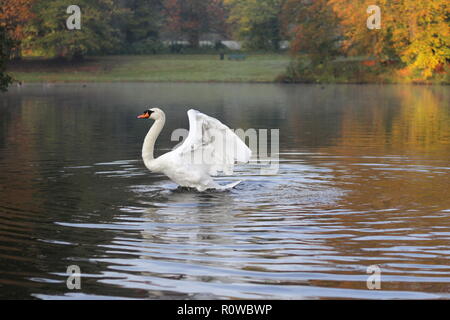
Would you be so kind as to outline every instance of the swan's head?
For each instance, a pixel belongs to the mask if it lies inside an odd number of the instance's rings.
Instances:
[[[152,119],[154,120],[165,119],[165,115],[163,111],[161,109],[157,108],[152,108],[145,111],[140,115],[136,118],[143,119]]]

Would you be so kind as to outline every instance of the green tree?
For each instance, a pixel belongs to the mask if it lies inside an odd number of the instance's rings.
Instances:
[[[67,8],[74,3],[70,0],[40,0],[32,7],[36,17],[31,21],[27,31],[32,35],[28,39],[26,45],[44,50],[50,56],[55,56],[73,59],[78,59],[89,53],[102,53],[112,49],[120,43],[121,35],[118,25],[122,24],[126,11],[118,5],[119,0],[99,0],[95,1],[85,0],[79,0],[77,3],[81,10],[81,30],[69,30],[66,25],[66,20],[70,16],[67,12]]]
[[[225,4],[229,9],[229,13],[228,21],[231,25],[234,33],[237,38],[243,40],[246,47],[251,49],[278,50],[280,42],[282,39],[282,27],[280,17],[285,0],[225,0]]]
[[[10,56],[10,51],[12,44],[11,38],[9,40],[8,34],[5,27],[0,25],[0,91],[6,91],[7,86],[12,82],[12,78],[5,72],[6,67],[6,63]]]
[[[339,44],[341,37],[338,18],[332,9],[329,5],[328,0],[316,0],[312,1],[306,0],[287,0],[283,8],[283,15],[286,27],[290,36],[291,42],[291,51],[294,55],[300,53],[309,55],[314,63],[319,63],[325,60],[329,60],[339,53]]]
[[[121,27],[123,30],[126,44],[130,44],[149,39],[157,40],[159,36],[159,30],[162,24],[162,8],[163,8],[161,0],[129,0],[124,3],[124,7],[130,12],[126,15],[125,24]]]
[[[225,10],[223,4],[223,0],[164,0],[164,8],[168,29],[173,32],[183,37],[187,37],[191,47],[195,48],[199,47],[199,41],[202,34],[207,33],[212,33],[225,34]]]

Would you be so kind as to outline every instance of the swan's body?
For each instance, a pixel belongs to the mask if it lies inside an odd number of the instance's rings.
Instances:
[[[180,186],[194,188],[200,191],[208,189],[226,189],[234,187],[238,182],[223,186],[215,182],[212,177],[220,172],[231,175],[235,162],[248,162],[252,152],[236,134],[218,120],[193,109],[188,111],[189,123],[189,134],[185,141],[178,148],[155,159],[153,155],[155,142],[165,124],[165,113],[156,107],[145,112],[137,118],[149,118],[155,121],[145,138],[142,150],[142,156],[145,165],[150,171],[164,174]]]

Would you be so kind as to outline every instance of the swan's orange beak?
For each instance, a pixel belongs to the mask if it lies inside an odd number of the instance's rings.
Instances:
[[[136,117],[139,119],[146,119],[150,117],[150,114],[147,112],[142,114]]]

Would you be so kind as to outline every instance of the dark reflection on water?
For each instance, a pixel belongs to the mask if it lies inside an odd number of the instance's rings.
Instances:
[[[448,87],[388,86],[350,86],[191,84],[130,84],[30,85],[2,94],[0,105],[0,298],[7,298],[240,298],[450,298],[450,196],[450,101]],[[136,120],[135,116],[148,105],[163,106],[169,122],[158,142],[158,154],[168,151],[177,142],[169,142],[172,129],[188,127],[186,111],[192,106],[224,121],[232,128],[280,128],[280,165],[278,175],[262,176],[258,162],[239,167],[235,175],[224,180],[245,179],[243,183],[231,192],[201,193],[182,190],[162,176],[148,173],[140,159],[141,143],[150,123]],[[67,290],[65,269],[70,265],[79,265],[83,274],[81,290]],[[366,268],[376,264],[382,269],[381,290],[368,290]]]

